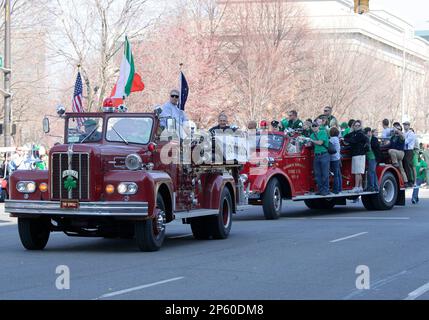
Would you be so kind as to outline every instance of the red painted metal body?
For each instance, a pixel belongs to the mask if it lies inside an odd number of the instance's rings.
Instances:
[[[165,144],[175,142],[169,141],[161,141],[158,132],[160,121],[154,113],[85,113],[85,117],[101,117],[103,121],[103,138],[96,143],[77,143],[72,145],[72,152],[78,154],[89,154],[89,198],[84,200],[76,199],[82,203],[129,202],[148,202],[148,210],[147,217],[154,216],[157,193],[161,192],[170,214],[174,218],[174,212],[180,212],[198,209],[218,209],[223,188],[228,187],[231,193],[232,200],[236,198],[236,182],[231,175],[223,174],[225,167],[218,166],[216,170],[206,171],[190,165],[187,169],[183,165],[173,164],[164,164],[161,160],[160,151]],[[18,200],[49,201],[53,199],[51,190],[52,182],[53,154],[69,152],[70,144],[62,144],[51,147],[49,158],[49,171],[16,171],[10,178],[10,200]],[[151,137],[148,143],[143,145],[119,142],[110,142],[106,140],[105,134],[109,117],[149,117],[153,119]],[[38,189],[33,193],[27,195],[17,191],[16,184],[20,181],[34,181],[38,187],[43,181],[49,185],[49,192],[42,193]],[[106,193],[106,185],[112,185],[116,187],[122,182],[136,182],[139,191],[133,195],[122,195],[117,192],[110,194]],[[150,163],[154,165],[150,170],[128,170],[124,164],[125,157],[130,154],[138,154],[145,164]],[[76,117],[74,113],[67,113],[65,118]],[[156,144],[151,147],[155,151],[149,151],[149,143]],[[66,121],[65,130],[65,137],[69,129]]]

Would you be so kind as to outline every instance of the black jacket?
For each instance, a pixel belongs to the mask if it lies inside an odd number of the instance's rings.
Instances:
[[[363,130],[358,130],[360,131],[355,131],[351,132],[344,136],[345,143],[346,142],[350,144],[351,153],[351,156],[355,156],[366,155],[365,145],[368,141],[368,137],[364,134]]]
[[[216,134],[214,133],[218,130],[226,131],[225,130],[231,129],[231,127],[227,125],[227,127],[226,125],[223,129],[218,125],[216,126],[215,126],[209,129],[209,132],[212,134]]]
[[[376,158],[376,160],[378,163],[382,161],[382,155],[378,138],[377,138],[373,136],[371,139],[371,149],[373,152]]]

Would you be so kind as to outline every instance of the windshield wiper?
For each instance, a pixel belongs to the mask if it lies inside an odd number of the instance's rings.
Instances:
[[[120,134],[119,133],[113,126],[112,129],[128,146],[129,142]]]
[[[80,143],[82,143],[88,138],[97,130],[99,126],[97,125],[87,136],[80,141]]]

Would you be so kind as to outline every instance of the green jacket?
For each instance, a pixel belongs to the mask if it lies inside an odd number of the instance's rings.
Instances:
[[[303,122],[299,119],[297,119],[294,121],[289,120],[285,118],[281,120],[281,125],[280,129],[281,131],[285,131],[287,129],[294,129],[292,130],[301,129],[303,126]]]

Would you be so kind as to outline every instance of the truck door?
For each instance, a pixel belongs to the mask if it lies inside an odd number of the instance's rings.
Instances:
[[[289,176],[292,181],[296,194],[303,194],[309,191],[312,183],[313,178],[312,173],[312,159],[309,150],[300,140],[295,137],[287,137],[285,143],[285,147],[283,151],[283,157],[282,170]]]

